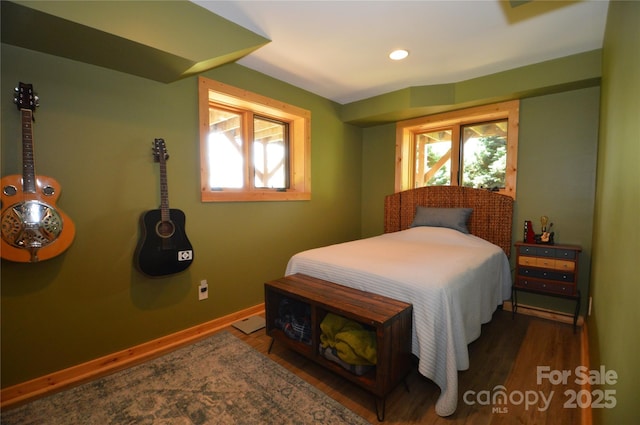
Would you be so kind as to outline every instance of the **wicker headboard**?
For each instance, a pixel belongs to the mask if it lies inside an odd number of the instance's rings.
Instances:
[[[513,199],[511,197],[480,189],[456,186],[429,186],[396,193],[385,197],[385,217],[384,232],[388,233],[407,229],[413,221],[417,206],[453,208],[474,208],[468,223],[469,232],[492,243],[501,247],[509,258],[512,242]]]

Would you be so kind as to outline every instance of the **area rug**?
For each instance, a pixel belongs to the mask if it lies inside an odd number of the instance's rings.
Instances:
[[[14,425],[139,424],[244,424],[248,425],[261,424],[369,424],[365,420],[228,332],[225,331],[146,363],[4,412],[0,416],[1,425]]]

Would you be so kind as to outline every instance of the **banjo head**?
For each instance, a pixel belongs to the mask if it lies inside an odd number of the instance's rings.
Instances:
[[[61,217],[55,209],[48,205],[39,201],[25,201],[27,202],[18,203],[6,209],[1,218],[2,230],[2,239],[11,246],[24,249],[37,249],[48,245],[55,241],[62,231],[63,226],[63,222]]]

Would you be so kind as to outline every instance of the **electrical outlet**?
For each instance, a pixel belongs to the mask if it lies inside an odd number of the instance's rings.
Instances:
[[[201,280],[200,284],[198,288],[198,299],[200,300],[204,300],[208,298],[208,285],[206,280]]]

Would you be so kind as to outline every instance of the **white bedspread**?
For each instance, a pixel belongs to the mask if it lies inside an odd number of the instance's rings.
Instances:
[[[469,368],[468,344],[480,336],[481,324],[489,322],[497,306],[510,297],[511,277],[508,258],[499,247],[477,237],[446,228],[417,227],[370,238],[304,251],[293,256],[287,266],[286,275],[302,273],[346,286],[386,296],[413,304],[413,322],[412,351],[419,359],[419,372],[436,383],[442,389],[436,405],[436,414],[448,417],[456,411],[458,394],[458,370],[465,370]]]

